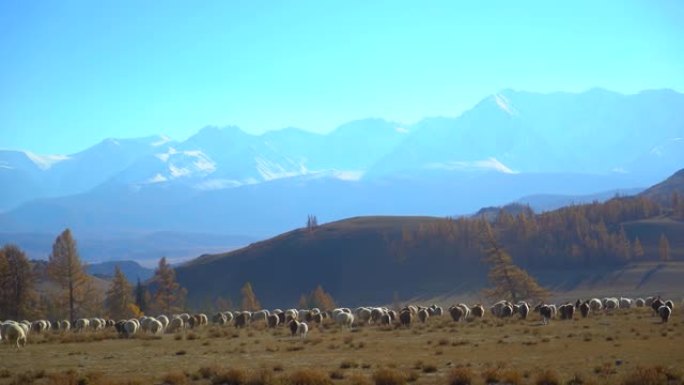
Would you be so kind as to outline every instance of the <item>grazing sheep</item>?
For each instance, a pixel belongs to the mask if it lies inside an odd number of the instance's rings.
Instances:
[[[151,319],[148,325],[148,331],[153,334],[155,335],[162,334],[164,330],[163,325],[159,320],[152,318],[154,319]]]
[[[2,335],[8,342],[16,345],[17,349],[20,349],[21,347],[25,347],[27,340],[26,334],[24,329],[18,323],[12,322],[7,322],[2,325]]]
[[[591,307],[590,306],[588,301],[586,301],[580,305],[579,309],[582,317],[585,318],[589,315]]]
[[[530,308],[528,303],[527,303],[523,301],[514,306],[518,308],[517,309],[513,309],[520,315],[521,319],[526,319],[529,313]]]
[[[399,316],[400,324],[403,326],[409,327],[410,326],[412,322],[413,316],[412,312],[409,310],[404,310],[400,312]]]
[[[231,312],[228,311],[223,313],[226,318],[226,324],[230,324],[234,320],[234,316],[232,312]]]
[[[75,324],[75,328],[77,332],[81,332],[87,330],[87,329],[89,325],[89,320],[84,318],[80,318],[82,319],[78,319]]]
[[[174,333],[179,331],[183,329],[185,324],[184,320],[180,316],[176,316],[171,319],[167,328],[166,329],[168,333]]]
[[[126,322],[126,320],[122,320],[115,322],[115,323],[114,327],[116,331],[120,336],[124,335],[125,331],[124,325]]]
[[[295,336],[297,332],[299,327],[299,323],[297,320],[293,319],[288,324],[288,326],[292,336]]]
[[[355,314],[357,319],[360,324],[367,324],[370,322],[372,313],[370,308],[361,307],[356,309],[355,310]]]
[[[139,328],[139,323],[134,321],[138,321],[136,320],[128,320],[123,324],[124,336],[127,338],[129,338],[136,334]]]
[[[508,303],[502,307],[500,311],[500,317],[503,318],[511,317],[513,315],[514,309],[512,305]]]
[[[540,316],[542,317],[542,321],[544,325],[548,324],[550,320],[553,316],[555,313],[554,309],[551,306],[542,304],[541,303],[535,307],[534,310],[535,312],[539,312]]]
[[[375,323],[379,322],[381,320],[382,316],[386,314],[386,312],[384,309],[375,307],[371,311],[371,321]]]
[[[471,309],[464,303],[460,303],[457,305],[456,306],[461,308],[463,311],[464,312],[462,320],[464,321],[468,319],[470,315],[471,311]]]
[[[606,310],[614,310],[619,308],[620,304],[618,299],[613,297],[609,297],[611,298],[604,298],[603,301],[603,305]]]
[[[501,317],[502,311],[502,310],[506,305],[507,307],[507,301],[503,300],[502,300],[495,303],[490,307],[490,311],[493,316],[497,317]]]
[[[629,298],[621,297],[619,299],[619,307],[622,308],[627,309],[632,307],[634,302],[633,299]]]
[[[474,317],[479,318],[483,318],[485,311],[484,306],[480,304],[477,304],[471,308],[471,311]]]
[[[255,312],[252,314],[251,321],[252,323],[262,321],[266,322],[267,319],[270,314],[268,310],[263,309]]]
[[[335,322],[342,327],[344,327],[351,328],[354,320],[354,316],[350,313],[344,312],[342,312],[337,314],[335,318]]]
[[[162,314],[162,315],[157,316],[157,320],[162,323],[163,329],[166,330],[166,329],[169,325],[170,322],[168,317],[167,316]]]
[[[658,309],[658,313],[663,323],[668,322],[672,312],[671,308],[665,305],[663,305]]]
[[[651,306],[651,307],[653,310],[655,315],[658,315],[659,313],[659,308],[664,305],[665,305],[665,302],[660,299],[660,297],[657,298],[652,301]]]
[[[465,313],[463,309],[459,306],[453,306],[449,308],[449,312],[453,320],[453,321],[457,322],[461,321],[465,319]]]
[[[246,326],[248,321],[249,321],[249,315],[247,312],[243,312],[238,315],[235,319],[235,327],[238,328],[242,328]]]
[[[69,331],[71,327],[71,325],[70,321],[66,320],[61,320],[63,321],[59,321],[59,330],[63,332]]]
[[[380,321],[379,321],[381,325],[391,325],[392,319],[390,315],[389,314],[385,314],[381,316]]]
[[[635,306],[639,308],[642,307],[644,307],[646,304],[644,299],[642,298],[638,298],[636,299],[635,300]]]
[[[674,309],[674,302],[672,300],[668,300],[665,302],[665,306],[669,307],[672,312]]]
[[[304,322],[302,322],[298,324],[298,325],[296,333],[299,335],[300,339],[302,339],[306,337],[308,333],[308,325]]]
[[[425,323],[429,319],[430,315],[427,309],[420,309],[418,313],[418,317],[421,323]]]
[[[597,298],[593,298],[589,300],[589,305],[591,309],[591,311],[595,312],[601,310],[603,307],[602,302]]]
[[[312,316],[312,318],[311,322],[313,322],[317,324],[321,324],[322,323],[325,316],[325,313],[317,313]]]
[[[267,318],[267,326],[270,328],[274,328],[278,326],[279,322],[279,318],[278,314],[270,314]]]
[[[560,315],[560,319],[563,320],[572,320],[574,316],[575,306],[569,303],[567,304],[561,305],[558,309]]]
[[[224,313],[218,312],[212,316],[212,322],[215,324],[221,325],[225,325],[227,323],[227,319]]]

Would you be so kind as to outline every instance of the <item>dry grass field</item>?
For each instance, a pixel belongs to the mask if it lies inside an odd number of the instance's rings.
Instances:
[[[125,384],[332,385],[337,384],[364,385],[437,384],[450,385],[469,384],[681,384],[684,365],[684,320],[675,312],[669,323],[664,324],[645,307],[567,321],[555,320],[543,326],[535,313],[527,320],[486,318],[462,323],[454,323],[448,315],[432,318],[425,324],[415,324],[410,328],[385,328],[366,326],[347,330],[331,324],[313,328],[305,339],[291,337],[285,327],[272,330],[259,325],[240,330],[230,327],[211,326],[178,334],[120,339],[112,332],[39,336],[31,335],[27,347],[18,351],[7,344],[0,345],[0,384]]]

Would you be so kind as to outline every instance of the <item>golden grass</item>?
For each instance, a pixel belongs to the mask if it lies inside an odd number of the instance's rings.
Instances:
[[[312,328],[307,339],[292,338],[285,329],[264,330],[209,327],[178,334],[179,338],[172,334],[156,337],[119,338],[112,332],[56,335],[30,335],[27,347],[19,351],[6,344],[0,344],[0,385],[11,384],[163,384],[205,385],[225,383],[232,385],[398,385],[405,384],[448,385],[452,383],[529,385],[540,384],[598,384],[621,385],[666,383],[670,385],[683,384],[679,368],[684,368],[684,323],[676,311],[669,323],[663,324],[646,309],[635,309],[608,315],[595,315],[590,318],[567,321],[554,321],[544,327],[536,317],[526,321],[512,319],[504,321],[489,319],[456,324],[448,316],[431,318],[427,324],[389,330],[372,326],[343,331],[331,324]],[[454,371],[461,371],[462,379],[455,378]]]

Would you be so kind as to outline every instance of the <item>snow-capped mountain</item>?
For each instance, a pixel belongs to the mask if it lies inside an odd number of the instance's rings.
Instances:
[[[76,154],[44,156],[20,151],[0,151],[0,211],[0,232],[27,231],[53,232],[69,226],[86,231],[217,231],[264,236],[286,230],[300,223],[307,214],[314,213],[326,221],[354,215],[385,214],[453,215],[496,204],[503,204],[531,194],[563,194],[584,195],[603,191],[648,186],[684,167],[684,95],[669,90],[647,91],[630,96],[597,89],[578,94],[564,93],[541,94],[506,90],[486,98],[457,118],[434,117],[409,125],[377,119],[352,121],[325,135],[289,128],[258,135],[247,134],[237,127],[206,127],[181,143],[162,136],[133,139],[109,139]]]

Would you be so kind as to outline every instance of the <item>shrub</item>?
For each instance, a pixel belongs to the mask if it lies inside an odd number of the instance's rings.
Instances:
[[[340,364],[340,368],[343,369],[356,368],[359,366],[357,362],[346,360]]]
[[[676,375],[668,374],[668,372],[661,366],[646,367],[638,366],[626,377],[622,384],[625,385],[666,385],[670,383],[670,380],[677,380]]]
[[[472,371],[468,368],[455,368],[449,373],[448,378],[448,385],[468,385],[472,384],[473,380],[473,375]]]
[[[407,381],[405,374],[397,370],[386,368],[378,369],[373,375],[373,380],[375,383],[375,385],[404,385]]]
[[[332,370],[329,375],[331,379],[344,379],[344,373],[341,371],[337,369],[333,370]]]
[[[213,385],[242,385],[246,383],[247,377],[246,373],[240,369],[229,369],[215,375],[211,380]]]
[[[216,367],[212,366],[208,367],[201,367],[198,371],[199,376],[204,379],[209,379],[217,375],[219,371],[220,370]]]
[[[163,384],[174,385],[183,385],[187,384],[188,380],[186,375],[182,372],[172,372],[168,373],[162,377]]]
[[[331,385],[332,383],[329,377],[323,373],[319,371],[307,369],[302,369],[304,370],[299,370],[292,373],[284,379],[284,383],[290,385]]]
[[[538,373],[534,383],[537,385],[560,385],[560,381],[558,377],[557,373],[548,369]]]
[[[438,371],[436,370],[438,370],[436,366],[432,364],[426,364],[422,366],[422,369],[423,373],[433,373]]]
[[[372,385],[371,381],[365,376],[364,376],[360,374],[352,374],[348,379],[348,384],[351,385]]]

